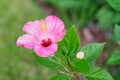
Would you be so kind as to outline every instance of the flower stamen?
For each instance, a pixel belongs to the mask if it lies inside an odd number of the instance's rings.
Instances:
[[[41,23],[40,28],[44,33],[45,35],[47,28],[47,26],[44,20],[40,20]]]

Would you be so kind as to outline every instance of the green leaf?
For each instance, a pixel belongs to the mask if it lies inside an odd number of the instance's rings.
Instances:
[[[118,23],[119,25],[120,19],[120,12],[116,12],[113,17],[113,19],[114,23]]]
[[[118,11],[120,11],[120,0],[107,0],[107,1],[109,4],[111,6]]]
[[[65,35],[64,39],[60,42],[59,43],[59,50],[64,56],[68,56],[73,53],[77,51],[80,45],[80,41],[79,36],[74,26],[73,26],[69,28],[66,35]]]
[[[55,75],[48,80],[76,80],[71,77],[64,75]]]
[[[49,57],[45,58],[37,56],[35,53],[33,54],[36,60],[41,64],[47,67],[52,68],[58,66],[59,63],[57,61],[54,57]]]
[[[113,11],[107,7],[105,6],[103,7],[97,11],[96,17],[98,21],[98,23],[100,26],[101,27],[105,29],[110,28],[111,28],[114,23],[114,20],[112,20],[116,18],[112,16],[115,15]],[[106,24],[105,25],[105,23],[106,23]]]
[[[118,70],[116,75],[115,76],[115,80],[120,80],[120,70]]]
[[[94,61],[95,59],[99,57],[102,52],[104,47],[104,43],[91,43],[86,45],[82,48],[81,48],[80,52],[81,51],[85,53],[85,57],[84,58],[88,61],[86,62],[90,62],[90,63]]]
[[[71,64],[70,69],[73,71],[84,73],[86,73],[90,71],[90,66],[89,65],[85,60],[81,59],[82,60],[76,60],[76,62],[72,63]]]
[[[85,73],[85,77],[88,79],[86,80],[113,80],[112,76],[106,71],[100,68],[94,68],[96,67],[92,68],[90,73],[86,74]]]
[[[114,53],[109,59],[107,63],[108,64],[114,65],[119,64],[120,64],[120,51],[118,51]]]
[[[113,38],[116,40],[120,41],[120,26],[116,24],[115,26]]]

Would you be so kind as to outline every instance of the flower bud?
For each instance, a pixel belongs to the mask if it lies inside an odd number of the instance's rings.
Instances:
[[[83,59],[84,57],[84,52],[78,52],[76,56],[77,59]]]

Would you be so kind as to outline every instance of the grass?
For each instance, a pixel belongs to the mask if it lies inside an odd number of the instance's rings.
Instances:
[[[19,36],[23,34],[22,29],[23,25],[28,21],[35,20],[42,18],[44,18],[45,15],[44,14],[35,2],[30,0],[0,0],[0,80],[47,80],[50,75],[51,72],[52,74],[52,71],[48,70],[49,69],[45,68],[37,62],[34,58],[32,54],[33,50],[29,50],[22,47],[17,47],[16,45],[16,41],[18,37]],[[48,72],[50,71],[50,73]]]

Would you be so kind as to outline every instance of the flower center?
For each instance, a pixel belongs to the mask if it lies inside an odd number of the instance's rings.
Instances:
[[[48,38],[49,39],[43,39],[41,45],[45,47],[47,47],[52,44],[52,40]]]

